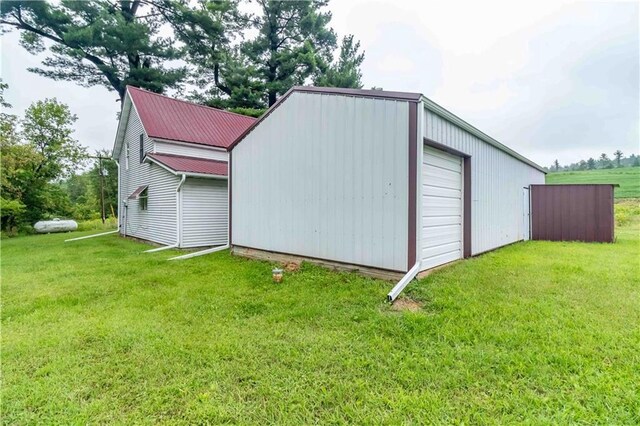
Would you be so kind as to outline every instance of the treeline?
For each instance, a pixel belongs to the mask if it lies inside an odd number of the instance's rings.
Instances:
[[[0,151],[2,170],[0,177],[0,215],[2,230],[5,235],[12,235],[21,232],[28,232],[36,221],[58,217],[81,219],[97,219],[101,217],[103,193],[106,216],[113,216],[117,207],[117,164],[111,159],[93,160],[87,149],[72,137],[73,126],[77,119],[67,106],[52,98],[34,102],[25,112],[23,118],[9,113],[11,105],[4,101],[4,91],[8,86],[0,81],[0,101],[3,111],[0,115]],[[99,152],[96,156],[109,157],[109,152]]]
[[[127,1],[94,0],[90,1],[0,1],[0,22],[3,32],[19,30],[21,47],[34,54],[48,53],[41,66],[28,71],[56,80],[71,81],[83,87],[102,86],[116,93],[122,106],[127,84],[248,115],[258,116],[294,85],[309,84],[338,87],[361,88],[364,53],[352,34],[339,40],[330,25],[331,17],[327,0],[301,1],[239,0],[133,0]],[[98,160],[94,157],[109,157],[106,151],[90,156],[86,148],[72,138],[73,126],[77,119],[66,106],[51,98],[33,103],[22,118],[2,112],[2,230],[9,233],[28,228],[38,220],[56,217],[90,219],[117,214],[117,165],[109,159]]]
[[[545,168],[549,171],[576,171],[602,169],[608,169],[622,167],[640,167],[640,155],[632,154],[625,158],[623,151],[618,150],[613,153],[613,159],[609,157],[606,153],[602,153],[598,159],[591,158],[567,165],[560,165],[557,159],[549,168]]]
[[[50,54],[43,62],[43,66],[29,71],[57,80],[70,80],[82,86],[101,85],[118,93],[121,102],[128,84],[161,93],[169,91],[198,102],[255,116],[271,105],[292,86],[304,84],[358,88],[362,87],[360,66],[365,58],[359,43],[351,34],[339,40],[330,25],[332,14],[327,10],[328,0],[298,1],[244,0],[138,0],[124,1],[95,0],[54,2],[32,1],[9,1],[0,3],[1,23],[5,31],[18,29],[21,33],[21,45],[33,54],[48,50]]]

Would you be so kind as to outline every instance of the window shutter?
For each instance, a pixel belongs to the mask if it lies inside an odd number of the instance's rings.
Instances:
[[[140,134],[140,144],[139,148],[140,152],[139,156],[140,158],[140,163],[144,162],[143,161],[144,155],[144,139],[143,134]]]

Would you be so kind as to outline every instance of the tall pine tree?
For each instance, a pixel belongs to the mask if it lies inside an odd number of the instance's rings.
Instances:
[[[86,87],[101,85],[116,91],[122,101],[128,84],[159,92],[168,87],[175,87],[185,76],[186,70],[182,67],[169,67],[166,63],[179,57],[173,37],[159,37],[158,32],[165,21],[164,13],[172,13],[171,5],[162,0],[149,0],[111,1],[105,0],[83,1],[62,1],[58,2],[28,1],[7,1],[0,3],[0,22],[5,30],[16,29],[21,30],[21,45],[34,55],[48,49],[50,54],[43,62],[43,68],[34,68],[29,70],[53,79],[72,81]]]

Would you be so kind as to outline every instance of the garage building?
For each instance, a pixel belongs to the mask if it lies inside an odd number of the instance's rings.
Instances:
[[[230,165],[231,211],[230,242],[236,253],[282,254],[394,272],[421,271],[529,238],[529,185],[545,183],[545,172],[541,167],[477,129],[421,94],[384,91],[309,87],[294,87],[243,133],[231,146]]]

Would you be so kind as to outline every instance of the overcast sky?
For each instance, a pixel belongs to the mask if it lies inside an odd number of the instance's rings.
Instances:
[[[455,2],[380,0],[333,0],[329,7],[333,14],[332,25],[339,35],[354,33],[367,53],[363,69],[365,87],[378,86],[388,90],[420,92],[488,134],[540,164],[549,166],[555,158],[565,164],[621,149],[626,155],[640,152],[640,11],[638,2],[511,1]],[[30,55],[19,46],[17,31],[1,37],[2,79],[11,86],[6,96],[18,115],[34,100],[52,96],[69,105],[78,118],[76,138],[93,149],[112,147],[116,129],[117,95],[102,87],[84,88],[69,82],[55,82],[28,72],[26,68],[37,66],[42,58]]]

